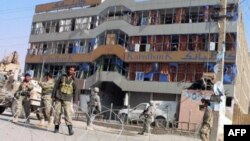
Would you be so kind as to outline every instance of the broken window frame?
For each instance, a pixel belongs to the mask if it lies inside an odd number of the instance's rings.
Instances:
[[[51,20],[50,28],[50,32],[48,33],[54,33],[59,32],[59,21],[57,20],[53,20],[52,22]]]
[[[193,21],[192,22],[190,21],[189,23],[198,23],[199,21],[199,7],[195,6],[194,7],[190,7],[189,14],[189,19]]]
[[[190,34],[188,37],[188,47],[187,47],[189,51],[196,51],[197,47],[197,42],[198,38],[197,40],[197,34]]]
[[[159,12],[159,24],[165,24],[165,23],[166,17],[165,19],[166,15],[166,9],[160,9]]]
[[[227,20],[232,21],[237,21],[238,17],[238,4],[228,4],[227,7],[227,11],[226,16],[227,14]]]
[[[53,42],[47,42],[47,50],[46,54],[54,54],[52,52],[54,47],[53,46]]]
[[[226,44],[225,45],[226,51],[235,51],[236,49],[237,42],[236,44],[237,33],[227,33],[226,36]]]
[[[67,32],[72,31],[72,29],[73,19],[63,19],[59,21],[59,33],[63,32]]]
[[[200,6],[199,8],[198,6],[198,23],[201,23],[205,21],[205,7],[204,6]]]
[[[181,17],[182,15],[181,23],[189,23],[189,8],[185,7],[186,8],[182,8],[182,14]]]
[[[206,49],[206,45],[207,41],[206,34],[197,34],[197,42],[196,51],[205,51]]]
[[[59,41],[59,43],[58,41],[56,45],[58,46],[56,46],[57,54],[66,54],[66,50],[67,42],[63,41]]]
[[[38,35],[39,34],[43,34],[44,32],[44,28],[42,22],[36,22],[38,23],[34,23],[33,26],[33,30],[34,34]]]
[[[42,23],[44,28],[44,33],[46,34],[50,33],[50,27],[51,21],[46,21]]]
[[[152,37],[154,37],[154,43],[153,47],[154,49],[153,50],[157,52],[158,51],[163,51],[164,37],[164,35],[157,35]]]
[[[75,43],[73,41],[69,41],[67,44],[67,54],[73,54],[74,53],[73,49],[74,51],[74,47]]]
[[[180,35],[171,35],[170,49],[170,51],[178,51],[180,46]]]
[[[89,21],[89,17],[84,17],[80,18],[76,18],[75,23],[75,28],[76,32],[78,30],[87,30],[88,28],[89,23],[90,25]]]

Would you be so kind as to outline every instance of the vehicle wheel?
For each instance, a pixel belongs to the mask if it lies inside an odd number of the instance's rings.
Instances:
[[[0,106],[0,114],[2,114],[5,110],[6,107],[2,106]]]
[[[166,128],[167,123],[165,118],[163,117],[156,117],[155,119],[154,126],[160,128]]]
[[[11,106],[11,110],[12,116],[14,116],[16,112],[17,106],[17,101],[13,99]],[[20,118],[24,118],[25,116],[24,109],[22,109],[22,115],[21,113]]]
[[[120,117],[121,120],[124,124],[127,123],[128,117],[128,115],[124,113],[122,113]]]

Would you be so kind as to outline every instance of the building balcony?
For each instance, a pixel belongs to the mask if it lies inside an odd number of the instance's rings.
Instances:
[[[97,15],[102,12],[106,9],[110,7],[121,6],[127,7],[132,11],[144,11],[152,9],[161,9],[168,8],[166,9],[174,8],[187,7],[191,7],[209,5],[218,5],[218,0],[202,1],[196,1],[191,3],[188,1],[184,0],[180,0],[177,2],[169,1],[171,2],[166,2],[166,0],[156,0],[159,2],[151,1],[137,2],[134,0],[106,0],[102,3],[100,5],[100,0],[84,0],[85,4],[81,2],[83,1],[78,0],[74,0],[76,1],[68,2],[62,2],[62,1],[50,3],[39,5],[36,6],[36,13],[37,13],[34,17],[34,21],[45,21],[52,20],[60,18],[61,19],[65,19],[73,17],[79,17],[93,15]],[[95,7],[86,8],[86,5],[99,5]],[[233,0],[228,0],[228,3],[234,4],[236,2]],[[78,9],[72,9],[74,8],[80,8]]]
[[[125,33],[129,36],[140,36],[161,35],[166,35],[191,34],[199,34],[214,33],[218,33],[219,29],[216,22],[208,23],[209,22],[197,23],[188,24],[190,23],[182,24],[157,25],[136,26],[132,25],[127,22],[123,20],[118,20],[114,21],[107,21],[103,23],[97,27],[93,29],[87,30],[69,31],[65,32],[54,33],[31,35],[29,41],[32,42],[46,42],[51,41],[72,40],[87,39],[94,38],[108,30],[119,30]],[[233,22],[227,22],[227,27],[231,27],[227,29],[226,33],[236,33],[237,31],[237,21]]]
[[[160,93],[177,94],[181,94],[182,90],[190,86],[192,83],[169,82],[149,81],[142,81],[128,80],[123,76],[117,72],[98,71],[96,73],[84,80],[85,82],[84,87],[81,89],[86,89],[101,82],[112,82],[122,89],[122,91],[133,92],[139,92],[156,93]],[[234,96],[234,85],[230,84],[231,85],[225,85],[225,89],[227,92],[227,96],[232,97]]]
[[[49,55],[44,54],[36,55],[28,54],[26,57],[26,63],[41,63],[44,61],[47,63],[70,63],[87,62],[91,62],[99,58],[100,56],[105,55],[115,55],[120,58],[124,58],[125,49],[118,45],[110,45],[108,46],[100,46],[92,52],[91,53],[79,54],[47,54]]]

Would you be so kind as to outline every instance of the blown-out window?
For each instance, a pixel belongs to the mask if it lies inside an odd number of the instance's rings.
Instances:
[[[59,26],[59,32],[71,31],[72,29],[72,20],[70,19],[66,19],[68,20],[60,20],[59,24],[60,28]]]

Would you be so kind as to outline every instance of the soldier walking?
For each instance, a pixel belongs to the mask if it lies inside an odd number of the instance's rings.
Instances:
[[[152,101],[151,100],[149,104],[150,104],[143,112],[140,116],[140,117],[143,116],[144,116],[144,120],[143,127],[142,131],[137,134],[142,135],[144,134],[144,132],[150,133],[150,126],[154,119],[155,111],[154,105]]]
[[[39,117],[40,121],[39,126],[44,126],[44,119],[47,119],[48,121],[48,125],[49,127],[52,123],[51,115],[52,103],[52,98],[51,98],[53,90],[55,83],[51,73],[47,73],[45,76],[46,81],[44,82],[39,82],[39,84],[42,88],[42,95],[41,106],[39,114]]]
[[[26,75],[25,73],[25,77],[23,81],[19,87],[17,91],[14,96],[17,100],[17,104],[16,113],[14,115],[13,123],[19,122],[18,121],[18,119],[22,112],[23,107],[24,107],[25,115],[27,119],[27,123],[28,122],[30,121],[28,117],[29,117],[30,113],[30,93],[33,88],[33,86],[30,82],[31,78],[31,75],[27,73]]]
[[[101,105],[100,96],[98,95],[99,91],[99,89],[100,88],[96,87],[91,91],[90,100],[88,103],[88,109],[87,122],[87,126],[89,127],[92,121],[92,119],[94,116],[96,114],[101,112]]]
[[[66,124],[68,127],[69,135],[73,135],[74,133],[72,125],[72,105],[73,105],[72,101],[76,91],[76,86],[74,77],[75,73],[75,69],[74,67],[70,67],[68,72],[67,74],[63,74],[57,81],[53,90],[52,98],[55,100],[55,118],[54,125],[55,123],[55,128],[54,132],[57,133],[59,132],[59,127],[61,122],[61,118],[62,108],[64,109],[65,120]]]
[[[203,99],[201,100],[204,106],[205,110],[202,123],[200,131],[200,136],[202,141],[209,141],[209,137],[213,122],[213,114],[212,109],[208,106],[210,106],[210,102],[207,100]]]

